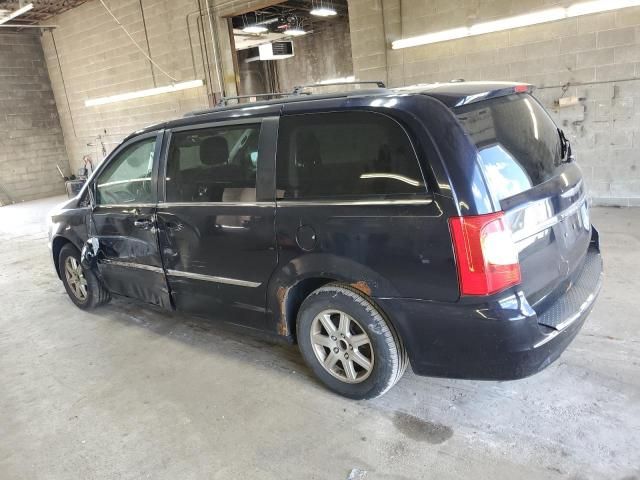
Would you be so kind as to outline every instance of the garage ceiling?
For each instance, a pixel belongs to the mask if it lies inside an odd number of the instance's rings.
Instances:
[[[33,9],[13,19],[8,23],[11,25],[31,25],[40,23],[56,15],[78,6],[89,0],[31,0],[30,2],[26,1],[22,4],[33,3]],[[20,8],[20,4],[19,0],[7,1],[0,0],[0,15],[12,12]],[[4,9],[9,12],[3,12]]]

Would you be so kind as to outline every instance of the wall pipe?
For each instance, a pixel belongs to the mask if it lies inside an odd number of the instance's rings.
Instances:
[[[193,78],[197,78],[196,64],[195,60],[195,56],[193,50],[193,44],[191,34],[191,30],[190,26],[189,17],[190,13],[186,17],[186,22],[189,41],[190,51],[192,63],[193,71]]]
[[[139,4],[140,8],[143,27],[146,43],[148,55],[151,59],[150,44],[148,34],[142,1],[143,0],[139,0]],[[149,62],[154,87],[157,87],[157,83],[153,66],[153,62]]]
[[[223,81],[221,73],[221,65],[219,61],[216,36],[218,31],[214,30],[212,17],[211,12],[211,8],[209,4],[209,0],[205,0],[205,4],[207,9],[207,13],[211,36],[213,57],[214,62],[215,66],[217,79],[218,81],[221,94],[224,98],[225,94],[225,90]]]
[[[201,55],[207,74],[209,90],[208,91],[208,101],[211,106],[215,104],[214,98],[214,94],[212,76],[207,43],[206,38],[203,16],[198,16],[197,21],[200,45]],[[201,52],[204,46],[204,54]]]
[[[72,111],[70,105],[69,99],[62,69],[59,55],[55,39],[53,30],[50,30],[53,45],[59,69],[62,84],[69,113],[70,120],[75,138],[78,138],[76,131],[75,124],[73,117]]]

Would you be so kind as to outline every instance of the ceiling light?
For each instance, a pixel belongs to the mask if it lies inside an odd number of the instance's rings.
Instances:
[[[194,88],[203,86],[203,80],[192,80],[190,81],[182,82],[165,86],[143,90],[129,92],[101,98],[89,99],[84,102],[85,106],[94,106],[107,104],[122,101],[167,93]]]
[[[489,33],[502,31],[560,20],[564,19],[636,6],[640,6],[640,0],[593,0],[573,4],[566,8],[560,7],[543,10],[527,14],[475,24],[470,27],[462,27],[431,33],[394,41],[392,43],[392,49],[398,49],[441,42]]]
[[[326,17],[333,16],[337,15],[337,11],[334,9],[330,7],[325,7],[322,6],[314,8],[310,11],[310,14],[315,16]]]
[[[295,36],[299,36],[306,35],[308,32],[298,27],[289,27],[283,31],[283,34],[286,35]]]
[[[25,6],[18,9],[4,17],[0,18],[0,24],[3,24],[27,12],[33,8],[33,3],[30,3],[26,5]]]
[[[241,30],[246,33],[257,34],[264,33],[268,31],[268,28],[263,25],[253,24],[255,25],[250,25],[246,26]]]

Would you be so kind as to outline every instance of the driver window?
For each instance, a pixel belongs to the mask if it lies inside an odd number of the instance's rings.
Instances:
[[[256,178],[260,124],[244,124],[175,132],[172,134],[168,157],[165,182],[167,202],[235,202],[243,203],[256,201]]]
[[[97,179],[96,188],[97,204],[102,205],[118,204],[149,203],[153,202],[151,182],[156,137],[151,137],[128,146],[107,166]]]

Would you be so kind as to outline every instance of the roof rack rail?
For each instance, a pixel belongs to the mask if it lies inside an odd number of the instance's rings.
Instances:
[[[214,107],[227,106],[229,100],[238,100],[254,98],[277,97],[284,97],[293,95],[287,92],[288,93],[282,93],[273,92],[269,93],[264,93],[244,95],[221,97],[219,101],[218,101]]]
[[[340,82],[322,83],[299,85],[294,87],[292,93],[290,94],[295,95],[304,94],[303,90],[309,88],[327,87],[331,86],[340,85],[355,85],[364,84],[375,85],[379,88],[387,88],[383,81],[347,81],[345,82]]]

